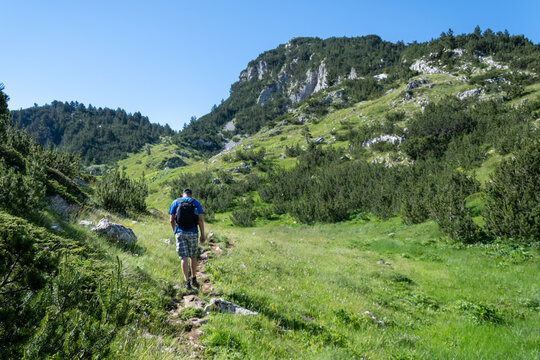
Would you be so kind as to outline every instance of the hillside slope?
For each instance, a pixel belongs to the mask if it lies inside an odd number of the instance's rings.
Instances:
[[[477,28],[474,33],[455,36],[451,31],[429,42],[408,44],[387,42],[374,35],[352,38],[332,38],[323,40],[316,38],[296,38],[260,55],[241,72],[238,81],[232,84],[230,97],[208,114],[189,124],[178,136],[178,143],[206,151],[217,151],[236,136],[251,135],[262,127],[323,89],[339,85],[343,90],[339,100],[342,106],[380,96],[381,91],[385,91],[406,80],[411,76],[428,69],[423,62],[415,63],[421,57],[431,57],[449,73],[463,71],[455,67],[455,56],[464,57],[475,67],[487,66],[486,59],[506,62],[513,70],[536,72],[540,71],[538,52],[539,47],[522,36],[511,36],[507,33],[495,33],[488,29],[483,33]]]

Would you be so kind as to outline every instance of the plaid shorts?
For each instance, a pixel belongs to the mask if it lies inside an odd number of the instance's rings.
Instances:
[[[188,232],[180,232],[175,234],[176,242],[176,250],[178,255],[181,259],[189,257],[197,258],[198,254],[198,233]]]

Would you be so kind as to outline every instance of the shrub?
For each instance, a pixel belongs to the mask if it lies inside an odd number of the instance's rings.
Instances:
[[[257,211],[252,208],[245,209],[241,209],[233,211],[230,218],[233,225],[241,227],[248,227],[253,226],[254,222],[257,217]]]
[[[99,205],[110,211],[116,211],[125,214],[132,212],[142,212],[146,211],[146,198],[148,194],[148,189],[143,177],[139,180],[133,180],[127,177],[123,172],[119,172],[117,168],[105,174],[96,189],[96,200]]]
[[[486,186],[485,193],[485,201],[483,217],[489,234],[498,237],[512,238],[516,241],[540,240],[540,143],[535,141],[517,153],[515,157],[503,161],[491,176]]]

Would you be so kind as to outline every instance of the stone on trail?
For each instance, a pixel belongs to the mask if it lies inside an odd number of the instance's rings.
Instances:
[[[377,260],[377,264],[382,265],[390,265],[392,264],[388,262],[383,260],[379,260],[378,262]]]
[[[188,295],[183,297],[185,303],[185,307],[187,308],[189,307],[197,309],[203,309],[206,304],[206,302],[198,297],[194,295]]]
[[[258,313],[241,307],[231,302],[227,301],[222,298],[213,298],[210,302],[203,310],[207,313],[214,311],[224,313],[229,313],[243,315],[258,315]]]
[[[98,222],[97,226],[91,229],[91,231],[94,231],[98,234],[104,236],[121,243],[128,245],[133,244],[137,242],[137,238],[132,230],[122,225],[110,222],[107,218],[103,218]]]

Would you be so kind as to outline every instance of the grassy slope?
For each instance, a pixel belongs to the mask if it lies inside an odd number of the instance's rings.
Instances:
[[[260,221],[256,228],[242,229],[232,227],[227,214],[218,214],[216,223],[208,225],[209,230],[230,238],[236,244],[230,254],[212,261],[210,271],[215,285],[228,299],[261,313],[256,317],[212,316],[204,329],[208,355],[220,358],[347,358],[365,356],[369,358],[487,358],[539,358],[539,328],[540,278],[538,270],[540,255],[537,249],[509,249],[500,245],[476,246],[461,249],[445,245],[435,223],[404,226],[398,218],[382,221],[374,219],[353,221],[334,225],[301,226],[286,216],[272,222]],[[145,171],[150,190],[149,205],[165,213],[171,201],[167,182],[181,172],[231,168],[240,164],[217,156],[207,161],[187,160],[190,166],[166,171],[156,169],[154,165],[177,150],[171,145],[160,144],[151,147],[151,155],[140,153],[120,162],[128,174],[139,176]],[[179,263],[171,246],[167,247],[161,239],[172,236],[164,214],[160,219],[149,218],[132,226],[146,252],[138,257],[123,253],[119,254],[128,267],[142,269],[151,279],[162,279],[172,283],[180,283]],[[386,111],[402,109],[409,113],[421,107],[415,101],[401,102],[405,89],[404,85],[380,98],[330,113],[318,123],[308,125],[313,138],[327,135],[345,121],[353,123],[382,120]],[[294,165],[294,159],[279,159],[286,146],[302,142],[301,126],[285,125],[280,135],[269,137],[263,131],[242,141],[242,146],[265,147],[268,161],[283,166]],[[415,98],[426,97],[435,100],[473,87],[453,77],[439,74],[424,76],[437,85],[430,90],[425,86],[414,90]],[[162,340],[140,338],[136,354],[147,359],[174,340],[166,334]],[[490,155],[476,173],[479,180],[485,181],[501,157],[495,153]],[[362,314],[368,310],[388,325],[381,329]],[[538,97],[540,87],[536,84],[527,88],[526,98]],[[480,199],[471,199],[471,206],[481,207]],[[388,261],[391,265],[376,264],[378,260]],[[333,146],[346,146],[346,142],[335,142]]]

